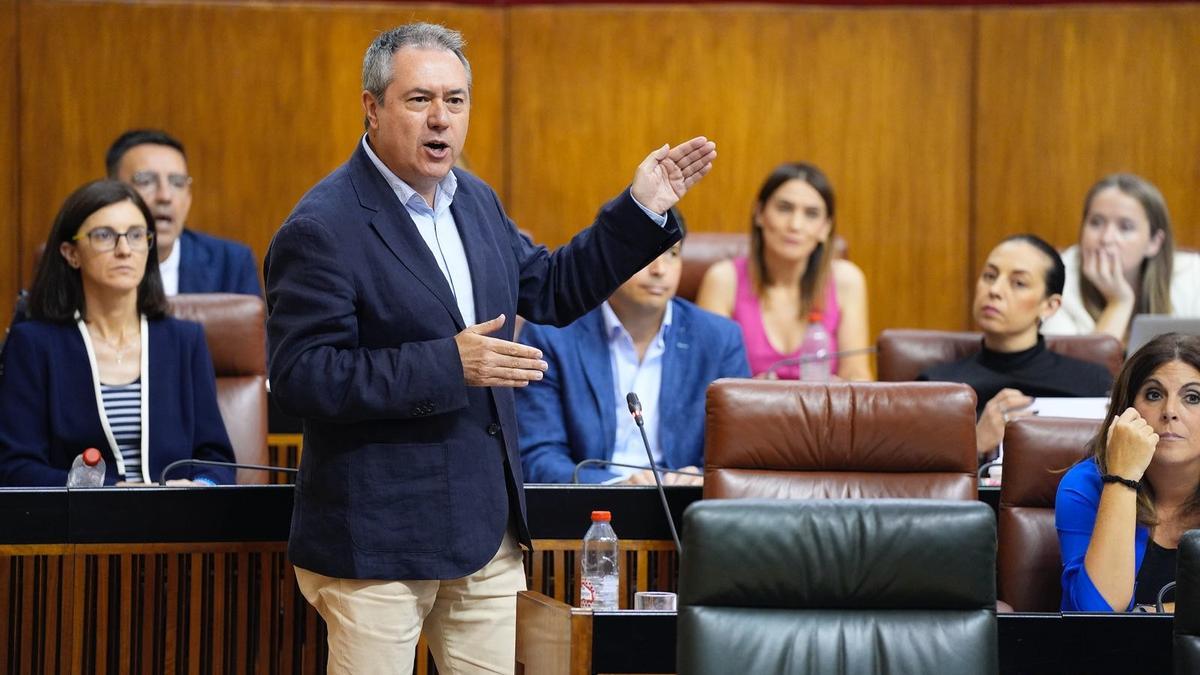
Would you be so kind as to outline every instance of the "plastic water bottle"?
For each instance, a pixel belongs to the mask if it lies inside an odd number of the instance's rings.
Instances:
[[[68,476],[67,487],[103,487],[106,471],[106,464],[99,450],[95,448],[88,448],[74,460]]]
[[[619,548],[618,539],[610,523],[612,514],[608,511],[593,511],[591,515],[592,523],[583,540],[581,563],[581,581],[580,604],[582,608],[609,611],[618,609],[619,587]]]
[[[814,311],[809,314],[807,328],[800,352],[802,361],[801,366],[801,379],[805,381],[829,381],[832,375],[831,344],[831,339],[822,322],[822,314]]]

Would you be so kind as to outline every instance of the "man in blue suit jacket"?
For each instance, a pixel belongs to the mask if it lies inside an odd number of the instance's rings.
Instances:
[[[680,237],[675,223],[664,214],[711,166],[716,147],[702,138],[654,152],[639,165],[630,188],[602,208],[596,222],[553,255],[517,233],[494,192],[478,178],[452,167],[465,142],[470,106],[470,73],[459,33],[431,24],[409,24],[377,36],[364,57],[362,97],[367,131],[348,161],[308,191],[276,234],[265,257],[270,378],[280,408],[304,421],[304,450],[296,490],[289,551],[302,592],[327,621],[332,673],[409,672],[420,632],[424,629],[440,672],[512,672],[515,649],[515,592],[525,586],[518,540],[528,545],[513,389],[540,378],[546,366],[537,350],[512,342],[512,319],[517,312],[539,322],[562,325],[584,314]]]
[[[520,442],[522,461],[529,482],[570,483],[575,479],[577,463],[589,459],[648,466],[641,435],[627,410],[626,393],[636,391],[643,405],[643,419],[656,464],[673,469],[696,470],[703,466],[705,397],[708,384],[721,377],[750,377],[750,372],[740,329],[731,320],[712,314],[674,296],[681,274],[680,242],[622,285],[605,304],[563,329],[526,323],[519,340],[540,350],[548,366],[544,379],[516,392],[521,417]],[[605,482],[654,483],[649,469],[639,472],[626,467],[597,465],[580,467],[579,482]],[[668,473],[662,478],[665,483],[699,482]]]
[[[139,129],[125,132],[112,143],[106,156],[106,166],[109,177],[128,183],[138,190],[155,217],[156,239],[164,288],[168,296],[180,293],[235,293],[261,296],[256,260],[249,247],[240,243],[185,229],[192,196],[185,152],[181,142],[163,131]]]

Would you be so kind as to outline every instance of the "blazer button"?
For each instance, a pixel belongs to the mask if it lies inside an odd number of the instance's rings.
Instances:
[[[487,428],[487,433],[492,436],[496,436],[501,430],[500,424],[496,423],[491,423]]]

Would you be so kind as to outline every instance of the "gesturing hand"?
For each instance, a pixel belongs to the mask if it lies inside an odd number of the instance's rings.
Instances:
[[[716,145],[701,135],[672,148],[666,144],[648,155],[637,168],[631,187],[631,194],[639,203],[655,213],[664,214],[681,199],[688,189],[710,171],[716,155]]]
[[[1108,430],[1106,461],[1107,473],[1136,481],[1140,480],[1153,457],[1159,438],[1152,428],[1134,408],[1130,407],[1113,420]]]
[[[1125,276],[1118,253],[1099,249],[1083,252],[1082,273],[1096,288],[1108,303],[1121,301],[1132,302],[1134,298],[1134,291]]]
[[[458,350],[467,386],[499,386],[522,387],[533,381],[542,379],[542,373],[548,368],[539,350],[525,345],[487,336],[503,327],[506,318],[502,313],[494,319],[467,327],[454,337]]]
[[[1008,421],[1033,414],[1026,409],[1033,403],[1033,398],[1026,396],[1016,389],[1006,388],[997,393],[985,406],[976,427],[977,441],[977,453],[982,454],[990,452],[998,446],[1003,438],[1005,426]]]

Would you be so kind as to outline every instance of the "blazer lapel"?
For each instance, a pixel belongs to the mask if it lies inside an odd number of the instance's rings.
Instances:
[[[451,315],[461,331],[465,326],[449,285],[407,211],[367,156],[361,145],[356,149],[354,169],[351,178],[362,206],[376,213],[369,222],[372,228],[390,251],[443,305]]]
[[[685,398],[674,393],[685,391],[692,384],[683,382],[688,369],[682,366],[689,358],[693,347],[690,343],[689,328],[686,317],[679,304],[673,301],[672,322],[664,336],[664,349],[660,388],[658,417],[660,428],[659,439],[660,451],[666,463],[673,467],[681,466],[678,458],[674,456],[678,446],[676,434],[662,431],[671,428],[667,421],[681,419],[685,412],[679,409],[678,404]]]
[[[482,322],[495,318],[505,304],[498,302],[489,302],[489,290],[499,290],[506,287],[500,279],[493,278],[493,257],[497,250],[490,228],[486,227],[484,218],[480,215],[472,195],[464,194],[463,182],[459,181],[457,192],[450,208],[465,251],[472,283],[476,322]],[[515,316],[507,316],[503,330],[511,339]]]
[[[184,229],[178,238],[177,243],[180,247],[180,259],[178,269],[178,293],[185,293],[201,292],[205,289],[215,287],[211,284],[205,284],[209,277],[213,272],[209,252],[199,238],[191,234],[188,230]]]
[[[598,308],[578,320],[584,334],[576,343],[584,375],[591,390],[599,417],[606,459],[611,459],[616,435],[615,403],[612,365],[602,312]]]

